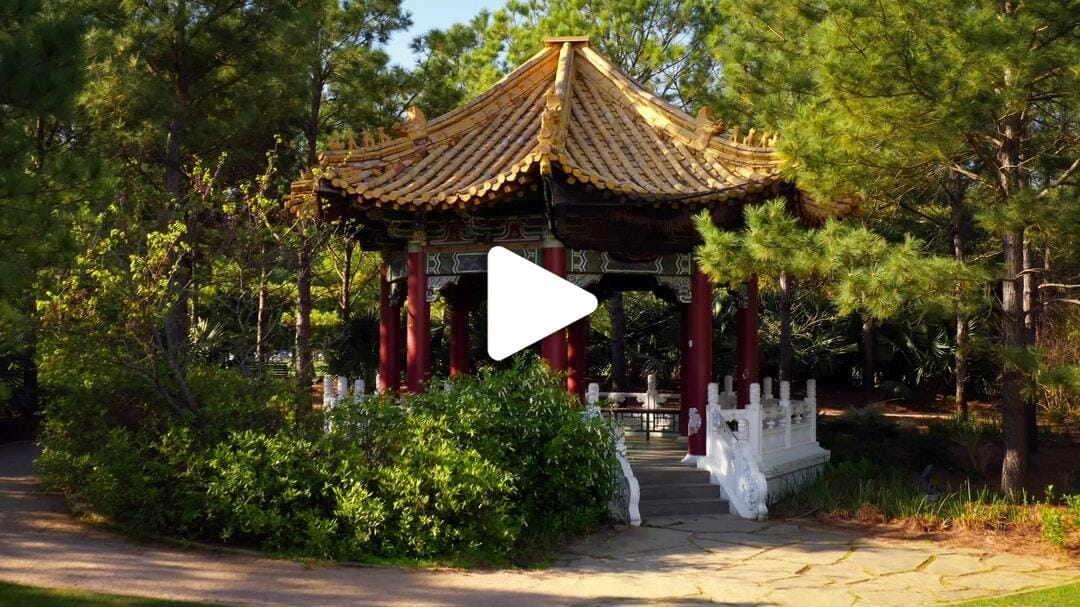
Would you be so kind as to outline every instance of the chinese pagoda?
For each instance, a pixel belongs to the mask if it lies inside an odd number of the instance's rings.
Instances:
[[[680,423],[691,456],[704,456],[707,437],[701,426],[688,428],[688,419],[704,420],[712,369],[712,285],[694,261],[693,251],[700,242],[692,217],[705,209],[719,226],[738,226],[745,206],[784,196],[791,211],[810,224],[854,212],[851,202],[821,202],[802,193],[782,174],[775,135],[725,126],[704,108],[693,117],[646,90],[591,48],[586,37],[547,38],[544,48],[489,89],[455,111],[431,120],[412,108],[398,138],[361,136],[362,141],[333,139],[319,164],[293,185],[287,205],[291,211],[346,225],[362,248],[383,254],[380,307],[380,391],[399,389],[401,312],[407,302],[405,389],[423,391],[430,372],[430,303],[443,296],[451,314],[450,375],[469,370],[469,314],[476,306],[486,268],[486,253],[494,244],[506,247],[602,297],[617,291],[648,290],[680,306],[683,323]],[[757,286],[751,281],[739,297],[737,363],[732,401],[738,409],[751,402],[751,387],[758,383]],[[584,394],[586,318],[543,339],[540,354],[551,368],[568,373],[568,390]]]

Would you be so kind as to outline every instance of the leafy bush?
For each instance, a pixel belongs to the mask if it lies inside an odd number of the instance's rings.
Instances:
[[[274,552],[325,558],[419,558],[463,562],[500,561],[606,519],[614,462],[612,428],[602,420],[585,420],[579,403],[565,392],[564,384],[535,361],[520,359],[505,371],[484,371],[478,376],[455,381],[450,389],[397,398],[379,397],[346,400],[329,413],[330,431],[324,434],[320,420],[291,416],[287,386],[246,380],[228,370],[205,369],[193,374],[192,385],[205,397],[203,412],[196,418],[146,414],[135,423],[112,426],[107,407],[97,407],[91,416],[64,400],[53,407],[39,471],[52,486],[64,489],[82,506],[138,532],[194,539],[217,539],[257,546]],[[88,423],[96,441],[81,440],[77,424]]]
[[[580,405],[566,393],[564,383],[535,362],[530,364],[519,358],[510,369],[501,371],[483,370],[476,376],[454,381],[451,391],[433,391],[414,399],[413,409],[436,418],[455,438],[511,474],[514,480],[514,498],[528,526],[526,535],[554,536],[592,524],[607,516],[606,506],[612,488],[611,473],[614,466],[613,438],[610,425],[602,420],[584,420]]]

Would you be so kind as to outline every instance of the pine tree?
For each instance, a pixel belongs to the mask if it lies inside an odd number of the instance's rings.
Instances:
[[[1024,313],[1024,277],[1039,269],[1023,262],[1026,238],[1048,215],[1074,199],[1077,170],[1077,108],[1079,46],[1075,35],[1080,23],[1080,4],[1074,0],[1052,0],[1034,3],[973,3],[948,0],[921,0],[883,3],[866,0],[829,0],[808,6],[802,20],[762,22],[753,27],[760,38],[780,45],[803,36],[805,53],[814,58],[808,73],[809,90],[802,94],[784,125],[782,147],[800,184],[825,197],[855,190],[870,200],[895,192],[898,180],[913,181],[939,167],[971,181],[965,200],[983,229],[1001,234],[1000,343],[1003,360],[1000,399],[1006,450],[1002,471],[1002,490],[1011,496],[1020,494],[1025,474],[1028,435],[1023,391],[1031,386],[1032,370],[1020,363],[1032,347],[1031,312]],[[732,2],[753,12],[757,6],[786,7],[782,2]],[[776,14],[791,14],[775,7]]]
[[[36,349],[38,329],[32,288],[41,268],[62,263],[69,257],[70,247],[61,213],[73,204],[72,185],[88,179],[90,166],[73,149],[78,144],[73,127],[74,101],[82,83],[83,48],[79,43],[83,26],[78,16],[56,2],[26,1],[0,6],[0,242],[0,335],[0,420],[10,413],[28,417],[36,407],[37,392]],[[13,411],[5,411],[9,397],[14,404]]]
[[[287,40],[283,35],[291,9],[288,2],[269,0],[241,4],[168,0],[137,3],[102,0],[88,4],[88,85],[81,96],[88,132],[111,159],[119,196],[133,204],[134,216],[116,219],[127,226],[141,225],[148,242],[162,235],[170,243],[164,272],[168,286],[162,321],[160,351],[176,392],[166,391],[176,410],[197,411],[200,407],[187,379],[189,330],[198,318],[198,277],[210,251],[204,242],[206,217],[205,192],[198,191],[202,178],[193,170],[200,160],[225,159],[218,170],[219,183],[244,174],[256,174],[264,161],[263,156],[296,113],[300,99],[292,89],[276,58]]]

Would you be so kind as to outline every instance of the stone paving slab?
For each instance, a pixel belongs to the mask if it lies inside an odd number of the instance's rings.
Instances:
[[[31,585],[161,598],[253,605],[498,606],[633,606],[654,605],[695,606],[709,604],[800,607],[873,605],[915,607],[1008,593],[1080,580],[1080,566],[1061,559],[951,547],[927,541],[900,541],[782,521],[761,523],[724,515],[661,518],[640,527],[603,530],[566,547],[546,570],[477,571],[314,565],[244,555],[134,543],[79,523],[66,512],[62,498],[37,493],[32,475],[33,445],[0,446],[0,580]]]

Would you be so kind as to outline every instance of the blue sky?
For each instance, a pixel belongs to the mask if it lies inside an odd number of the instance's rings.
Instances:
[[[390,40],[386,48],[392,63],[410,67],[415,59],[408,47],[414,37],[433,29],[443,29],[455,23],[468,21],[482,9],[486,8],[490,10],[502,6],[503,2],[495,0],[443,0],[439,1],[423,0],[402,0],[402,8],[412,15],[413,26],[408,31],[398,32]]]

